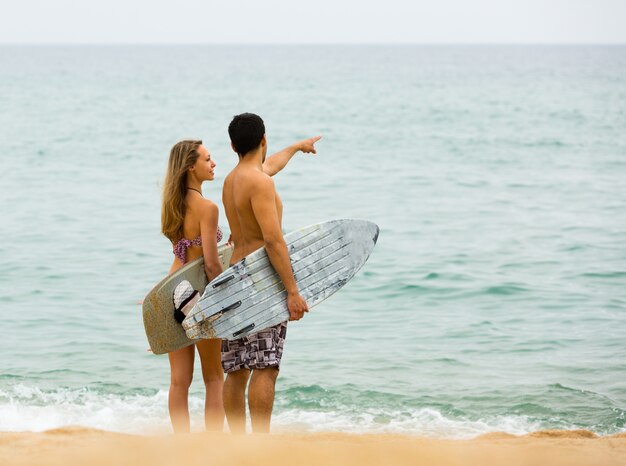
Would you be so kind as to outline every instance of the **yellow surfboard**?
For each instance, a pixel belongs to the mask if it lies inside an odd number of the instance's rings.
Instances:
[[[145,331],[151,349],[154,354],[164,354],[191,345],[197,340],[188,339],[182,326],[175,320],[173,294],[176,287],[181,281],[186,280],[190,282],[193,288],[202,294],[208,282],[204,269],[204,261],[202,257],[192,261],[166,277],[153,287],[144,300],[142,309]],[[218,254],[223,270],[228,268],[233,249],[231,245],[227,243],[218,247]]]

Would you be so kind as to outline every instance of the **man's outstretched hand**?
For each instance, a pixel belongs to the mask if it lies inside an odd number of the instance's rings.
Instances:
[[[303,297],[298,293],[288,294],[287,299],[287,303],[290,316],[289,321],[299,320],[303,317],[305,312],[308,312],[308,305]]]
[[[311,153],[316,154],[316,150],[314,146],[314,144],[322,138],[322,136],[316,136],[311,138],[300,141],[297,143],[298,147],[298,150],[302,151],[304,153]]]

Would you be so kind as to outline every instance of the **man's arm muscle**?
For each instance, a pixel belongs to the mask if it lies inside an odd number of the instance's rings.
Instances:
[[[298,320],[308,309],[306,302],[299,294],[297,286],[291,267],[288,251],[281,230],[276,204],[276,195],[273,181],[267,175],[261,175],[256,179],[254,184],[255,188],[250,199],[253,212],[262,233],[266,251],[272,265],[280,277],[288,294],[288,306],[290,314],[292,320]]]

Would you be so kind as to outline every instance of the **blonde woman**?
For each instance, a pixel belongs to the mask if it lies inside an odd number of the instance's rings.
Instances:
[[[213,180],[216,165],[211,156],[200,140],[183,140],[174,145],[171,149],[164,186],[162,210],[162,233],[172,242],[174,258],[170,271],[172,273],[187,263],[204,255],[204,267],[207,278],[211,280],[222,272],[217,250],[217,244],[223,237],[218,225],[218,208],[216,204],[202,196],[202,182]],[[201,341],[193,345],[168,353],[171,372],[171,378],[168,403],[170,416],[174,432],[190,432],[190,423],[188,405],[188,392],[193,376],[195,347],[199,352],[206,392],[205,407],[205,425],[207,430],[222,430],[224,415],[222,392],[224,380],[220,359],[221,340],[216,339]]]
[[[164,185],[162,211],[162,233],[172,242],[174,257],[170,272],[176,271],[190,261],[203,256],[205,272],[209,281],[222,272],[216,245],[222,238],[222,233],[218,226],[218,206],[202,196],[202,182],[213,180],[216,164],[200,140],[183,140],[174,145],[171,150]],[[175,433],[190,432],[190,423],[188,405],[188,394],[193,375],[195,352],[196,347],[200,356],[203,378],[206,390],[205,407],[205,426],[207,430],[223,430],[224,410],[222,394],[224,378],[221,362],[221,339],[201,340],[193,345],[168,353],[171,372],[171,377],[168,403],[170,418]],[[300,141],[267,158],[263,164],[263,171],[271,176],[282,170],[297,152],[315,153],[314,144],[320,137]]]

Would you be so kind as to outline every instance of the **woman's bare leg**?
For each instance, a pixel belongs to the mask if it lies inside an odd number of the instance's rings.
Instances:
[[[192,379],[195,353],[194,344],[190,346],[168,353],[171,372],[171,379],[168,403],[170,417],[173,429],[175,433],[185,433],[190,431],[190,424],[188,406],[188,394]]]
[[[221,339],[201,340],[196,344],[200,357],[204,382],[206,391],[205,404],[205,426],[207,431],[222,431],[224,423],[224,408],[223,397],[224,375],[221,363]]]

